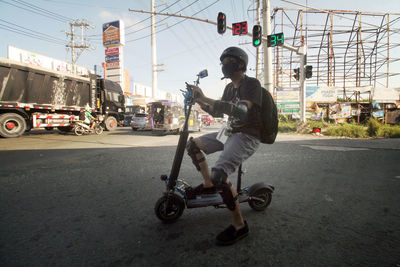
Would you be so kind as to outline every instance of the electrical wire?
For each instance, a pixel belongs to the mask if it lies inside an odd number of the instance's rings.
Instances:
[[[64,40],[62,39],[60,39],[47,34],[42,33],[37,31],[32,30],[16,24],[10,22],[2,19],[0,19],[1,22],[7,23],[11,25],[19,28],[23,31],[25,30],[34,35],[41,36],[42,36],[49,39],[54,40],[56,42],[62,42],[63,44]],[[4,26],[8,26],[3,24],[2,24]]]
[[[147,17],[147,18],[133,24],[129,26],[125,27],[125,30],[127,30],[127,29],[132,27],[142,22],[151,18],[151,16]],[[172,7],[176,4],[182,0],[178,0],[176,1],[170,5],[169,5],[165,8],[159,11],[160,12],[162,12]]]
[[[65,46],[65,43],[59,42],[60,41],[53,39],[55,38],[46,37],[49,35],[45,35],[41,33],[39,33],[40,35],[32,33],[33,31],[28,29],[29,31],[22,30],[17,28],[11,27],[8,25],[7,25],[0,23],[0,29],[6,30],[12,32],[29,37],[44,41],[59,45]]]
[[[17,2],[25,6],[31,7],[33,9],[37,10],[37,11],[49,14],[51,16],[57,17],[63,20],[73,20],[73,19],[48,10],[32,4],[22,0],[12,0],[13,2]]]
[[[191,6],[200,0],[196,0],[187,6],[172,14],[177,14],[182,11]],[[148,26],[147,26],[138,30],[128,33],[125,34],[125,36],[130,35],[134,33],[138,32],[151,27],[151,25],[150,25]],[[170,18],[171,17],[167,17],[157,22],[155,25],[159,24],[164,21]],[[165,10],[165,9],[161,11],[159,12],[161,12]]]
[[[167,27],[167,28],[158,31],[155,33],[159,33],[164,31],[181,23],[187,20],[189,20],[185,18],[178,22],[172,25]],[[194,16],[203,11],[207,9],[213,5],[220,1],[221,0],[217,0],[211,4],[207,6],[201,10],[193,14],[192,16]],[[137,41],[151,36],[151,34],[138,38],[131,40],[127,40],[126,43]]]
[[[0,2],[2,2],[15,7],[18,8],[34,13],[51,19],[61,22],[65,22],[68,20],[66,19],[62,19],[59,17],[54,16],[41,12],[36,11],[32,9],[23,7],[24,6],[19,6],[12,3],[8,2],[4,0],[0,0]],[[17,1],[16,3],[18,3]]]
[[[124,30],[127,31],[128,29],[133,27],[145,21],[150,19],[152,17],[150,16],[146,18],[139,21],[135,23],[125,27]],[[148,28],[152,26],[151,25],[149,26],[148,26],[132,32],[125,32],[125,36],[129,35],[134,33]],[[162,12],[172,7],[176,4],[182,0],[178,0],[173,3],[160,11],[161,12]],[[104,34],[101,33],[101,34],[88,35],[88,37],[100,37]],[[197,2],[199,0],[195,1]]]

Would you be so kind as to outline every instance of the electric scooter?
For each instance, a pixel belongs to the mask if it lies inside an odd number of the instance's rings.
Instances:
[[[166,191],[161,198],[159,198],[155,205],[155,212],[157,217],[164,223],[173,223],[182,215],[185,208],[196,208],[212,206],[216,208],[226,208],[221,196],[218,192],[213,194],[197,194],[195,198],[187,196],[192,195],[193,189],[188,182],[182,179],[178,179],[179,173],[187,142],[189,133],[188,128],[188,119],[190,115],[191,109],[194,103],[191,89],[181,90],[184,96],[185,118],[184,126],[181,132],[173,162],[172,168],[169,176],[164,174],[159,178],[166,183]],[[271,202],[274,189],[273,185],[267,185],[261,182],[245,187],[241,188],[241,180],[243,173],[241,164],[238,169],[237,180],[237,190],[239,203],[247,202],[252,209],[256,211],[262,211],[266,209]],[[208,76],[207,70],[203,70],[197,75],[196,86],[200,84],[200,79]]]

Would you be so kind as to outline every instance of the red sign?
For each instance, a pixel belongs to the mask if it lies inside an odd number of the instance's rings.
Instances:
[[[106,56],[110,55],[114,55],[119,54],[119,48],[117,47],[113,47],[115,48],[111,48],[105,49],[105,54]]]
[[[247,34],[248,32],[247,25],[247,21],[243,21],[245,22],[233,23],[232,26],[233,30],[232,31],[233,35],[238,35]]]

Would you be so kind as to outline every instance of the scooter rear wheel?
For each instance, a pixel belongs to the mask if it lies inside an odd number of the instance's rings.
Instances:
[[[256,192],[248,202],[250,207],[254,210],[257,211],[262,211],[266,209],[269,205],[270,204],[272,199],[272,195],[271,192],[265,192],[265,190],[261,190],[260,192]]]
[[[156,215],[162,222],[167,223],[172,223],[176,221],[182,214],[184,210],[185,206],[183,199],[179,196],[175,194],[172,195],[168,197],[165,195],[159,199],[156,203],[155,207],[155,211]]]
[[[79,136],[83,135],[85,131],[83,127],[78,125],[78,126],[75,127],[74,132],[77,136]]]

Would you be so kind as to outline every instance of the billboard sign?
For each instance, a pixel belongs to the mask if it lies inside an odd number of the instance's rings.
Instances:
[[[276,88],[276,95],[277,93],[276,99],[277,97],[276,102],[298,102],[299,100],[299,88]]]
[[[307,86],[306,93],[306,101],[324,103],[333,103],[337,102],[337,88],[333,87],[323,86],[317,87],[311,86]]]
[[[277,108],[279,113],[284,114],[288,114],[297,113],[300,111],[300,107],[299,102],[288,102],[284,103],[277,103]]]
[[[112,48],[106,48],[105,51],[105,55],[107,56],[119,54],[119,47],[114,47]]]
[[[289,114],[298,113],[300,110],[299,95],[299,88],[276,88],[276,101],[278,112],[282,114]]]
[[[37,53],[17,48],[12,46],[8,46],[8,58],[15,61],[44,68],[55,71],[66,73],[73,74],[73,69],[71,64],[65,61],[60,60],[42,55]],[[75,65],[76,74],[81,75],[88,75],[89,73],[93,73],[93,71],[81,66]]]
[[[106,55],[105,60],[107,63],[110,62],[119,61],[120,59],[119,60],[119,55],[109,55],[111,56],[107,56]]]
[[[115,21],[103,24],[103,46],[107,47],[110,46],[124,45],[124,26],[122,20],[117,20],[119,21]]]
[[[106,69],[109,69],[120,68],[120,63],[119,61],[116,61],[112,62],[107,62],[106,65]]]
[[[350,118],[351,116],[351,104],[349,103],[338,103],[336,104],[329,104],[329,117],[333,119],[339,119]]]

